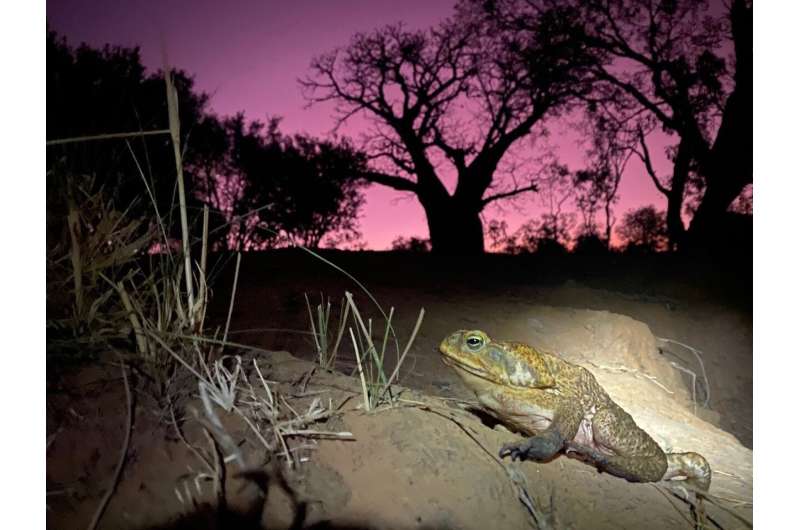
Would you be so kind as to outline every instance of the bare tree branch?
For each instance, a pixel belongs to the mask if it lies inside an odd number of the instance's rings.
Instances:
[[[491,202],[494,201],[507,198],[527,192],[538,192],[539,188],[534,182],[528,186],[518,187],[509,191],[499,193],[485,197],[482,201],[482,206],[484,207]]]
[[[670,196],[670,190],[663,185],[658,178],[654,169],[649,151],[643,131],[639,128],[637,132],[638,133],[639,143],[641,147],[641,151],[634,149],[634,151],[643,162],[647,171],[658,191],[668,197]]]
[[[418,192],[418,187],[417,182],[401,177],[378,172],[371,171],[359,175],[370,182],[385,185],[397,190],[403,191]]]

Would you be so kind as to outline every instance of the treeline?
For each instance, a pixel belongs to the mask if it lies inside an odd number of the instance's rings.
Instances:
[[[323,140],[304,135],[283,135],[277,119],[247,122],[242,114],[223,118],[210,111],[208,96],[196,90],[192,77],[180,70],[172,73],[178,93],[181,140],[190,211],[197,221],[203,204],[211,206],[211,241],[214,248],[254,249],[293,244],[310,246],[358,244],[357,212],[363,201],[361,175],[366,167],[366,157],[345,140]],[[52,31],[47,33],[47,139],[51,141],[104,134],[162,130],[168,128],[163,72],[146,73],[137,49],[107,46],[100,50],[84,45],[74,48]],[[168,222],[177,207],[175,165],[168,135],[151,135],[119,140],[98,140],[52,145],[47,148],[48,174],[48,209],[53,219],[59,218],[55,210],[65,207],[68,192],[90,194],[99,189],[115,203],[115,208],[133,217],[163,218],[171,237],[178,238],[178,223]]]
[[[346,140],[282,135],[279,119],[248,123],[242,115],[220,118],[209,111],[207,96],[197,91],[187,73],[176,72],[186,169],[195,213],[203,203],[213,208],[215,245],[251,249],[297,243],[359,247],[358,216],[364,186],[377,183],[415,196],[426,214],[430,250],[441,253],[478,254],[489,248],[521,253],[547,245],[571,248],[583,240],[609,247],[613,241],[655,250],[726,249],[752,240],[752,3],[736,0],[727,5],[698,0],[460,0],[451,17],[426,30],[412,31],[396,24],[354,35],[349,44],[314,58],[309,76],[300,83],[308,102],[335,102],[340,121],[361,114],[373,123],[373,134],[357,148]],[[48,140],[113,132],[158,130],[166,127],[166,106],[160,72],[146,74],[136,49],[72,47],[48,31]],[[141,191],[145,182],[161,216],[169,213],[174,202],[174,170],[166,135],[48,147],[49,177],[94,175],[122,208],[153,210]],[[633,159],[643,168],[639,174],[666,198],[665,213],[647,207],[619,216],[615,213],[621,179]],[[568,119],[576,124],[586,147],[585,168],[568,168],[543,146],[549,126]],[[502,223],[487,220],[494,205],[524,197],[539,197],[546,211],[510,235]],[[672,140],[666,150],[669,171],[658,171],[653,146],[656,135]],[[444,182],[454,177],[452,193]]]

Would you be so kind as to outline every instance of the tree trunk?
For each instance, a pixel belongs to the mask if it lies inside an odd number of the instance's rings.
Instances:
[[[732,5],[731,14],[736,60],[735,87],[726,103],[717,137],[705,164],[701,164],[701,172],[706,179],[707,187],[705,193],[689,227],[687,236],[695,248],[711,243],[725,228],[728,207],[747,185],[753,183],[753,48],[752,9],[742,0],[735,0]]]
[[[432,251],[437,254],[454,255],[479,255],[484,253],[484,235],[480,211],[466,207],[458,201],[448,196],[447,198],[423,202],[428,224]]]
[[[667,219],[666,217],[670,251],[674,250],[680,246],[684,236],[685,230],[681,214],[682,213],[684,196],[691,158],[689,143],[682,139],[679,145],[674,164],[672,180],[668,195]]]
[[[752,100],[740,104],[741,98],[735,92],[729,100],[721,128],[710,159],[710,167],[706,168],[706,177],[707,187],[691,223],[687,234],[693,246],[701,246],[709,242],[722,228],[730,205],[748,184],[752,183]]]

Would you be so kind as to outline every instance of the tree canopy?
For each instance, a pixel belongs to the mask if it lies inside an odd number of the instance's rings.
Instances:
[[[425,210],[433,252],[479,253],[484,251],[481,213],[487,204],[538,189],[533,169],[503,166],[513,145],[527,136],[544,117],[557,115],[586,86],[584,82],[584,51],[561,32],[560,19],[546,16],[537,21],[537,31],[509,39],[498,38],[496,25],[479,11],[464,9],[455,16],[426,31],[411,31],[398,24],[355,35],[348,46],[317,57],[312,64],[312,75],[302,83],[311,102],[335,101],[341,122],[360,112],[371,118],[374,128],[365,145],[372,162],[364,177],[369,181],[415,194]],[[457,182],[451,194],[444,181],[453,174]]]
[[[474,0],[466,3],[478,4],[508,32],[534,34],[542,11],[555,12],[572,27],[568,32],[591,51],[595,61],[589,67],[593,89],[584,99],[591,119],[600,125],[604,134],[611,134],[619,145],[626,146],[639,156],[655,186],[668,199],[667,220],[671,243],[703,244],[720,231],[730,204],[752,180],[752,5],[745,0],[734,0],[728,8],[702,0],[500,0],[485,2]],[[674,165],[670,176],[656,174],[648,145],[652,133],[662,131],[676,138],[668,153]],[[691,242],[684,237],[684,200],[694,194],[696,204],[689,229]]]
[[[233,245],[242,248],[263,248],[293,244],[316,247],[322,244],[356,244],[360,236],[357,227],[358,212],[363,202],[359,176],[366,164],[365,156],[345,141],[321,140],[305,135],[285,136],[278,130],[279,121],[248,123],[242,114],[223,119],[211,112],[207,95],[195,89],[193,79],[180,69],[172,74],[178,93],[181,140],[189,206],[196,215],[203,204],[212,206],[212,233],[217,246]],[[52,140],[104,134],[155,131],[168,127],[164,79],[162,72],[146,73],[137,48],[72,46],[49,30],[47,37],[47,139]],[[86,176],[132,216],[169,217],[175,205],[175,164],[168,134],[98,142],[79,142],[47,147],[49,191],[55,193],[65,187],[64,177]],[[59,200],[49,196],[48,203],[54,207]],[[166,223],[167,227],[177,227],[177,223]],[[179,238],[177,231],[167,235]]]

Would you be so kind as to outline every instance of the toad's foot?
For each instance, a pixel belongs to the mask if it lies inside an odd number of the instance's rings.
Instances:
[[[668,466],[667,470],[662,479],[663,480],[670,480],[683,477],[687,485],[706,493],[709,489],[711,480],[711,467],[703,456],[692,452],[685,453],[670,453],[666,455]]]
[[[512,461],[518,460],[522,461],[527,460],[545,461],[551,459],[561,450],[564,445],[564,438],[556,431],[552,430],[543,432],[545,433],[527,439],[521,442],[504,444],[499,452],[499,456],[503,458],[507,456],[511,457]]]

